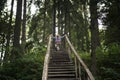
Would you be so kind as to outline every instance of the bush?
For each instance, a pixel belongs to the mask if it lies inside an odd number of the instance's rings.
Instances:
[[[120,80],[120,57],[119,59],[120,53],[120,45],[116,43],[112,43],[114,44],[110,44],[107,46],[102,46],[97,48],[96,53],[97,67],[98,76],[97,76],[96,80]],[[91,62],[90,55],[89,53],[83,53],[81,54],[80,55],[85,62],[87,64],[88,64],[89,67],[90,65],[90,60]]]
[[[8,63],[1,67],[0,72],[1,74],[0,79],[3,80],[41,80],[42,75],[43,61],[44,58],[40,58],[43,57],[45,57],[39,53],[40,54],[35,54],[31,53],[31,54],[24,55],[22,58],[18,59],[17,59],[13,62]]]
[[[120,57],[119,59],[120,51],[120,45],[116,43],[112,43],[114,44],[108,44],[110,45],[106,47],[102,47],[98,49],[97,50],[97,57],[98,71],[99,78],[102,78],[97,80],[120,80],[120,68],[119,70],[120,66]]]

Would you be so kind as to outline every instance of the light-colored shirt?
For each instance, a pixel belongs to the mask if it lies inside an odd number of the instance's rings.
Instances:
[[[57,36],[52,38],[56,39],[55,40],[56,44],[61,44],[61,39],[65,37],[63,36],[59,36],[57,37]]]

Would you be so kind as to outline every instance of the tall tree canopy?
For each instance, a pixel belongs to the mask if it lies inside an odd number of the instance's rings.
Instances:
[[[18,58],[22,62],[23,60],[23,63],[28,60],[29,61],[24,63],[29,63],[30,60],[30,62],[29,66],[33,67],[32,68],[33,72],[37,69],[38,70],[42,70],[42,68],[36,68],[32,66],[31,65],[31,63],[35,65],[38,67],[38,66],[43,65],[44,54],[46,50],[46,45],[48,41],[47,41],[49,34],[53,34],[54,37],[57,32],[61,35],[65,35],[64,34],[68,35],[68,36],[70,40],[77,50],[79,52],[85,54],[79,54],[82,55],[92,55],[87,59],[90,59],[88,63],[90,64],[91,70],[94,75],[99,77],[98,75],[103,76],[104,73],[98,71],[102,70],[100,69],[104,70],[106,74],[111,72],[116,74],[119,75],[119,70],[117,71],[118,68],[114,69],[114,67],[110,72],[111,68],[107,69],[105,64],[104,59],[107,61],[106,59],[110,58],[108,62],[112,60],[116,62],[115,64],[109,63],[110,64],[114,65],[119,64],[119,62],[113,58],[116,57],[120,52],[119,48],[120,46],[119,44],[120,40],[120,22],[119,24],[120,18],[120,1],[118,0],[1,0],[0,5],[0,65],[1,65],[0,71],[2,71],[1,69],[3,68],[6,69],[8,67],[7,64],[15,67],[15,62],[19,62]],[[99,29],[99,24],[98,20],[100,20],[100,21],[105,28]],[[104,80],[108,80],[108,77],[105,76],[100,78],[104,78]],[[115,77],[109,79],[112,80],[116,80],[120,79],[117,76],[118,79],[115,79]],[[15,74],[14,77],[15,80],[15,75],[17,75],[17,79],[19,79],[19,75]],[[11,5],[7,5],[9,1],[11,2]],[[66,47],[65,44],[65,40],[63,40],[64,42],[64,48]],[[12,13],[14,12],[14,8],[16,9],[16,13]],[[32,61],[38,60],[35,63],[31,61],[34,60]],[[8,7],[12,7],[10,11]],[[36,80],[40,78],[35,78],[35,80]],[[39,54],[40,58],[37,57]],[[100,55],[97,53],[101,53],[101,55]],[[18,63],[16,64],[21,65],[21,64]],[[37,62],[40,62],[39,65]],[[32,59],[34,58],[38,58],[36,59]],[[3,72],[4,73],[5,70],[4,69]],[[26,78],[25,76],[23,80]],[[100,57],[99,59],[98,54]],[[30,80],[31,78],[27,79]],[[98,63],[103,63],[101,64]],[[39,75],[41,74],[40,72]]]

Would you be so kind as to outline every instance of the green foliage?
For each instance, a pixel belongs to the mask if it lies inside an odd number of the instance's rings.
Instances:
[[[97,70],[98,74],[96,75],[98,75],[96,79],[97,80],[119,80],[120,78],[120,68],[119,70],[120,66],[120,57],[119,59],[120,51],[120,45],[116,43],[112,43],[114,44],[109,44],[109,46],[102,46],[97,48],[96,53],[97,66]],[[85,64],[86,62],[88,66],[90,66],[91,58],[90,59],[90,54],[85,52],[79,52],[83,54],[80,54],[80,55],[85,62]]]
[[[100,76],[98,80],[119,80],[120,78],[120,68],[119,70],[120,65],[120,61],[119,54],[120,56],[120,52],[119,48],[120,50],[120,45],[119,45],[117,43],[111,44],[107,47],[100,47],[102,48],[97,51],[97,56],[98,70],[98,75]]]
[[[1,25],[0,30],[0,35],[2,33],[6,34],[8,31],[8,22],[9,16],[7,12],[3,12],[1,13],[4,15],[0,16],[0,27]]]
[[[120,1],[118,0],[101,0],[102,4],[103,5],[105,5],[101,8],[103,9],[100,11],[102,15],[101,17],[103,21],[103,22],[107,27],[106,26],[105,37],[105,43],[107,44],[116,42],[120,42],[120,27],[119,29],[120,22],[119,24],[120,18],[120,13],[119,15],[120,7]]]
[[[83,52],[78,52],[81,54],[79,54],[81,58],[82,58],[86,65],[90,68],[91,60],[90,53],[82,51]],[[86,64],[86,63],[87,63],[88,64]]]
[[[111,43],[113,44],[109,44],[108,49],[109,47],[108,52],[110,54],[120,54],[120,45],[117,43]]]
[[[3,8],[4,10],[5,4],[7,1],[8,0],[1,0],[0,5],[0,15],[1,15]]]
[[[81,57],[86,60],[90,60],[90,53],[82,51],[83,52],[79,52],[80,54],[79,53],[80,57]]]
[[[116,71],[112,68],[101,67],[100,69],[101,71],[101,75],[100,73],[101,77],[102,75],[101,80],[119,80],[120,78],[120,74],[118,73],[116,72],[118,71]]]
[[[42,71],[44,58],[44,54],[40,53],[35,49],[32,50],[34,51],[28,54],[26,54],[22,57],[13,61],[13,62],[8,63],[1,67],[0,72],[2,75],[0,77],[1,80],[41,80],[42,75]],[[44,52],[46,49],[43,49]]]

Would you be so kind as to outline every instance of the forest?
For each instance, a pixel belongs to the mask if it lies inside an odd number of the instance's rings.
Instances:
[[[89,68],[95,78],[95,80],[120,80],[120,57],[119,59],[120,53],[120,11],[119,13],[120,7],[120,0],[0,0],[0,56],[0,80],[42,80],[42,75],[44,63],[45,56],[47,48],[48,40],[49,35],[52,34],[54,37],[57,32],[61,35],[67,34],[65,35],[67,35],[82,59]]]

